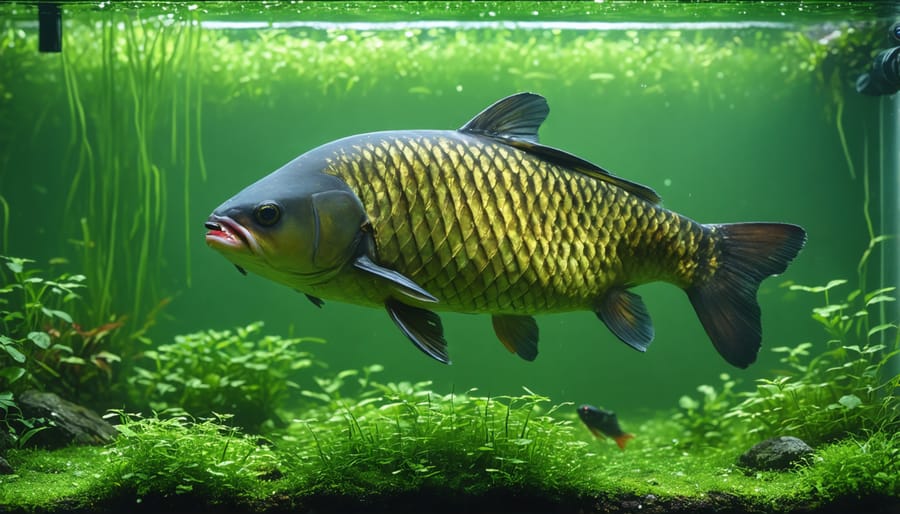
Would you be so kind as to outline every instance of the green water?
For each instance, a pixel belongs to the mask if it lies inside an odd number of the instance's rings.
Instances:
[[[520,394],[524,385],[558,402],[593,403],[618,411],[621,418],[673,410],[682,396],[726,373],[748,385],[782,367],[772,348],[809,341],[821,346],[828,338],[809,314],[821,301],[781,286],[788,282],[815,285],[837,278],[855,280],[857,263],[870,238],[866,224],[864,175],[868,174],[870,215],[875,235],[897,233],[897,98],[862,97],[852,87],[877,50],[891,45],[885,30],[897,16],[896,3],[723,5],[506,3],[500,4],[240,4],[66,4],[62,54],[38,54],[35,5],[0,5],[0,192],[9,206],[0,253],[46,261],[64,255],[70,263],[53,269],[107,276],[105,284],[85,293],[90,302],[108,291],[105,315],[145,320],[153,307],[170,298],[144,336],[152,344],[168,343],[176,334],[241,326],[263,319],[267,333],[321,337],[328,342],[312,350],[333,372],[381,363],[385,380],[430,381],[438,392],[477,390],[486,395]],[[637,287],[653,318],[657,338],[644,355],[620,343],[591,312],[539,315],[540,355],[531,364],[509,354],[496,339],[487,316],[442,314],[453,365],[436,363],[414,348],[382,311],[328,301],[321,311],[296,292],[256,276],[244,276],[203,242],[203,223],[212,209],[242,188],[311,148],[346,135],[389,129],[455,129],[496,99],[522,90],[546,96],[552,112],[540,131],[541,142],[567,151],[659,192],[666,207],[701,222],[784,221],[805,227],[809,243],[784,275],[766,280],[758,293],[763,315],[763,349],[748,371],[729,367],[712,347],[683,292],[665,283]],[[887,242],[874,255],[868,277],[873,288],[897,283],[896,242]],[[892,305],[885,319],[897,320]]]

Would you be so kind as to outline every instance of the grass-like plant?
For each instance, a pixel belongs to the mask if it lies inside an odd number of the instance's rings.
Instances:
[[[144,340],[159,308],[167,303],[170,292],[161,289],[167,234],[172,189],[181,192],[186,257],[186,283],[190,284],[189,261],[193,222],[189,219],[192,175],[198,169],[205,178],[200,140],[200,82],[194,78],[195,53],[199,43],[199,27],[190,11],[180,13],[188,19],[173,24],[156,17],[143,18],[138,11],[124,12],[112,9],[97,15],[88,40],[76,30],[66,32],[66,52],[61,53],[60,65],[69,112],[69,152],[65,162],[71,166],[63,227],[79,235],[69,239],[78,246],[80,263],[89,278],[89,301],[84,304],[85,313],[96,326],[113,315],[125,318],[131,340],[123,340],[122,345],[133,345],[133,339]],[[99,68],[93,70],[85,64],[90,61]],[[128,313],[116,310],[128,304]]]
[[[227,426],[223,416],[198,422],[182,416],[161,419],[157,417],[142,419],[138,416],[118,411],[119,424],[115,425],[121,434],[105,452],[113,465],[102,481],[139,500],[144,496],[165,497],[180,495],[196,495],[214,503],[224,497],[230,499],[254,488],[260,478],[276,471],[273,453],[266,447],[259,446],[256,439],[241,433],[237,428]]]
[[[311,343],[322,343],[320,338],[284,338],[272,335],[261,335],[263,323],[257,322],[244,327],[223,331],[209,330],[176,336],[174,342],[144,352],[144,365],[136,366],[128,380],[133,388],[133,400],[140,405],[147,405],[157,411],[178,409],[197,417],[208,417],[216,413],[232,413],[234,423],[251,431],[259,431],[265,423],[276,426],[284,425],[277,410],[284,405],[291,391],[299,391],[296,371],[317,365],[317,360],[304,348]]]
[[[430,389],[430,383],[379,383],[371,377],[381,367],[375,366],[359,371],[344,371],[331,380],[318,379],[320,391],[304,391],[305,395],[321,400],[322,406],[304,414],[287,434],[296,444],[296,451],[290,452],[295,467],[308,466],[308,461],[319,461],[312,483],[322,489],[344,494],[365,490],[374,484],[393,493],[423,489],[445,489],[478,492],[498,486],[553,495],[576,487],[587,475],[587,443],[574,435],[576,429],[571,416],[559,416],[559,410],[572,404],[551,404],[549,399],[526,389],[524,395],[493,397],[478,395],[474,389],[461,393],[438,394]],[[341,395],[355,383],[360,391],[352,397]]]
[[[246,436],[223,415],[199,422],[185,416],[163,419],[154,416],[144,419],[118,411],[120,438],[107,449],[86,447],[49,451],[11,450],[8,456],[18,475],[0,477],[0,503],[26,511],[116,510],[129,505],[218,508],[248,512],[282,512],[298,508],[341,510],[367,505],[375,509],[470,505],[501,498],[519,508],[570,510],[617,510],[647,502],[647,509],[781,511],[827,507],[834,498],[888,498],[896,494],[900,472],[900,438],[884,431],[848,438],[820,448],[807,467],[795,473],[760,472],[749,476],[734,466],[741,444],[733,438],[720,448],[685,446],[679,437],[679,426],[670,419],[658,418],[631,426],[639,438],[624,452],[592,439],[565,404],[553,405],[545,398],[528,390],[521,396],[492,398],[471,390],[461,394],[434,393],[429,383],[384,383],[375,381],[380,365],[357,371],[345,371],[319,381],[319,388],[304,395],[320,404],[303,412],[288,429],[269,433],[266,438]]]

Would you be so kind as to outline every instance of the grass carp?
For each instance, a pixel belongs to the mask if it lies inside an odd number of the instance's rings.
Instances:
[[[654,190],[614,175],[593,163],[539,142],[537,130],[550,112],[544,97],[530,93],[518,93],[495,102],[458,130],[413,130],[377,132],[351,136],[315,148],[254,183],[215,209],[206,222],[206,242],[239,268],[297,289],[319,307],[327,299],[385,308],[400,330],[422,351],[443,363],[450,361],[438,311],[491,314],[496,336],[509,350],[530,361],[537,356],[538,330],[533,314],[582,310],[593,311],[618,338],[638,351],[645,351],[655,335],[647,308],[631,287],[653,281],[666,281],[684,289],[715,348],[732,365],[743,368],[755,361],[761,342],[760,311],[756,297],[762,279],[783,272],[805,244],[806,232],[798,226],[780,223],[701,224],[662,207]]]

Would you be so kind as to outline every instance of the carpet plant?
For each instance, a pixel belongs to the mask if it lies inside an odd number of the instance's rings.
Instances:
[[[575,410],[570,403],[552,405],[550,399],[526,390],[524,395],[493,397],[478,395],[474,389],[463,393],[437,394],[429,388],[430,383],[379,383],[371,378],[372,367],[360,373],[350,370],[334,377],[342,385],[347,378],[356,378],[363,391],[353,399],[344,399],[333,380],[319,380],[322,392],[307,392],[308,396],[322,399],[322,405],[307,412],[285,436],[297,441],[296,466],[310,460],[320,462],[315,480],[324,485],[333,484],[364,490],[375,476],[383,488],[397,490],[443,487],[462,489],[498,484],[556,492],[561,488],[573,488],[582,474],[587,443],[574,437],[575,430],[582,430],[569,419],[556,416],[560,410]]]
[[[724,499],[730,508],[784,512],[800,508],[808,510],[842,498],[896,497],[900,488],[900,437],[884,432],[854,436],[820,447],[805,466],[793,472],[747,472],[734,464],[742,447],[732,439],[717,447],[697,447],[680,440],[681,426],[669,419],[631,420],[629,428],[638,436],[624,452],[610,442],[595,440],[576,418],[571,404],[554,404],[533,391],[512,397],[492,398],[471,392],[439,394],[426,383],[378,383],[372,376],[373,369],[341,373],[322,381],[327,387],[338,381],[343,385],[318,400],[322,404],[301,411],[291,426],[263,437],[248,435],[230,425],[226,415],[202,420],[183,416],[164,418],[112,413],[121,433],[116,442],[105,448],[87,447],[58,450],[11,450],[7,455],[17,474],[0,477],[0,503],[16,511],[60,512],[73,509],[120,508],[137,505],[202,505],[256,512],[304,507],[322,510],[390,502],[407,494],[450,502],[502,493],[596,509],[610,501],[626,502],[631,500],[677,506],[709,506],[712,494]]]

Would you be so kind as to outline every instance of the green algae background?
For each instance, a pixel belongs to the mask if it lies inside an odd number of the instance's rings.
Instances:
[[[524,384],[558,401],[598,403],[625,414],[650,413],[675,405],[680,396],[728,371],[747,385],[779,364],[770,348],[822,338],[808,313],[814,302],[781,286],[787,282],[817,284],[852,275],[868,240],[863,213],[863,168],[868,164],[877,232],[895,231],[888,215],[897,195],[877,169],[882,149],[880,116],[890,101],[856,95],[851,85],[884,42],[887,22],[879,4],[821,5],[736,4],[718,5],[543,3],[289,3],[91,3],[64,7],[64,54],[37,54],[33,5],[4,5],[0,76],[0,191],[10,206],[3,253],[45,259],[64,255],[91,279],[87,291],[93,324],[125,316],[134,359],[144,348],[202,328],[224,329],[264,319],[269,332],[322,338],[329,341],[315,353],[333,369],[356,369],[379,362],[395,380],[433,380],[439,392],[476,387],[488,394],[516,394]],[[487,317],[443,314],[454,365],[442,367],[415,350],[382,312],[329,301],[321,312],[296,293],[255,276],[243,277],[203,243],[202,221],[219,202],[308,149],[345,135],[385,129],[458,127],[497,98],[525,89],[547,96],[552,112],[541,131],[542,141],[593,161],[619,175],[657,189],[667,207],[703,222],[786,221],[806,227],[810,243],[784,276],[767,280],[760,291],[764,336],[760,360],[746,372],[728,368],[712,348],[684,295],[671,285],[655,284],[639,287],[655,322],[657,338],[646,355],[621,345],[590,312],[540,316],[541,348],[534,364],[509,355],[495,339]],[[891,283],[897,273],[887,266],[871,280]]]

